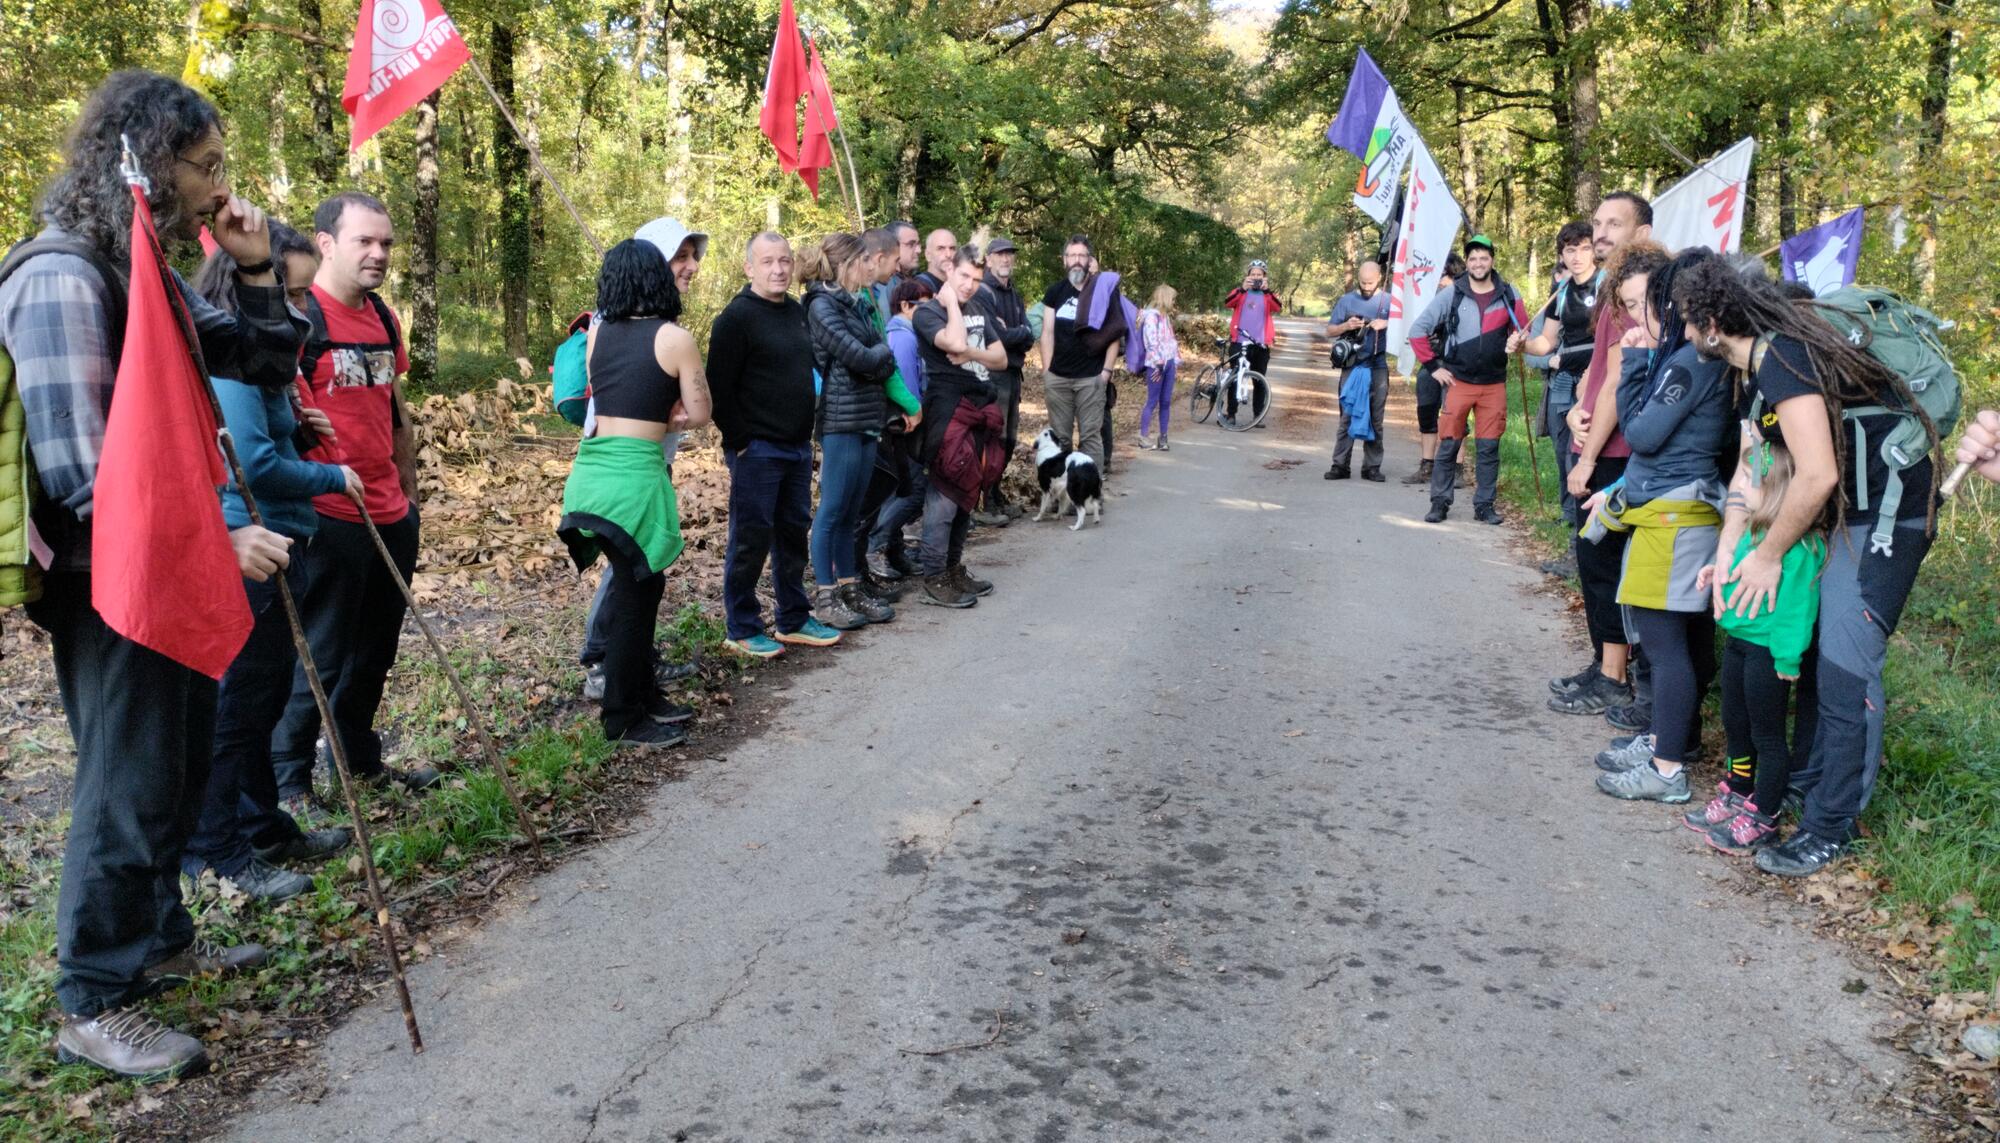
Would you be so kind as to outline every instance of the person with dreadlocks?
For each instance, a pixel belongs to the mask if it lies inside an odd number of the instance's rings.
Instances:
[[[1877,462],[1874,443],[1907,410],[1921,411],[1904,381],[1812,312],[1812,302],[1786,302],[1768,281],[1711,261],[1677,277],[1672,297],[1700,354],[1734,367],[1758,433],[1790,452],[1794,468],[1782,509],[1753,550],[1730,568],[1729,553],[1719,551],[1714,603],[1752,619],[1776,605],[1786,555],[1807,533],[1823,525],[1829,539],[1818,623],[1818,725],[1811,755],[1791,781],[1804,795],[1797,832],[1756,854],[1758,868],[1777,875],[1804,877],[1844,854],[1881,765],[1886,699],[1882,677],[1887,647],[1934,537],[1934,460],[1930,457],[1902,471],[1903,493],[1891,544],[1870,544],[1871,523],[1848,521],[1860,495],[1878,504],[1891,475]],[[1747,489],[1751,474],[1739,467],[1735,490]],[[1725,508],[1731,518],[1748,511],[1732,500]],[[1874,408],[1883,413],[1858,413],[1843,423],[1846,411]],[[1938,434],[1925,417],[1934,452]]]
[[[1635,270],[1629,263],[1614,295],[1634,324],[1621,343],[1615,409],[1632,454],[1621,479],[1589,499],[1593,515],[1612,530],[1629,533],[1616,599],[1650,657],[1654,673],[1653,746],[1650,757],[1597,777],[1600,791],[1624,799],[1685,803],[1690,797],[1686,768],[1699,744],[1701,698],[1715,677],[1714,620],[1701,576],[1717,547],[1724,494],[1723,462],[1736,438],[1733,396],[1723,363],[1702,359],[1687,341],[1669,292],[1678,275],[1716,258],[1707,248],[1694,248],[1663,265],[1656,258]]]

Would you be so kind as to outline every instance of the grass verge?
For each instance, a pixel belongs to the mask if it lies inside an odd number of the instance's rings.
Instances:
[[[57,1014],[54,910],[66,813],[0,834],[0,882],[9,887],[0,910],[0,1143],[185,1135],[215,1107],[229,1105],[315,1043],[336,1016],[364,998],[384,974],[358,857],[345,853],[315,871],[312,891],[278,905],[258,906],[206,876],[189,899],[201,934],[223,942],[256,941],[270,949],[270,959],[255,972],[227,980],[198,981],[151,1004],[160,1018],[207,1041],[216,1066],[208,1078],[149,1085],[113,1080],[92,1067],[57,1065],[51,1047]],[[455,655],[455,664],[504,749],[518,784],[551,850],[590,833],[606,802],[627,799],[661,769],[613,754],[590,713],[571,700],[581,676],[568,652],[582,623],[580,606],[496,621],[446,642],[479,645],[495,653]],[[499,779],[473,762],[428,796],[370,791],[363,800],[375,854],[406,956],[418,960],[429,952],[423,934],[435,924],[477,910],[500,881],[529,862]],[[383,723],[399,733],[402,758],[434,763],[475,758],[464,715],[442,670],[425,649],[407,645]],[[720,689],[740,673],[733,659],[720,653],[721,624],[690,602],[658,629],[668,654],[704,663],[703,684]],[[696,704],[717,709],[730,701],[721,691]]]

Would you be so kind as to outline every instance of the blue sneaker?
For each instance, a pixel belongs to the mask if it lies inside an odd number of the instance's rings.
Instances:
[[[767,634],[761,633],[744,639],[729,639],[724,642],[723,647],[739,654],[760,659],[772,659],[784,653],[784,646]]]
[[[789,632],[779,631],[776,638],[778,642],[819,647],[831,646],[840,642],[842,636],[840,631],[816,619],[809,618],[798,629]]]

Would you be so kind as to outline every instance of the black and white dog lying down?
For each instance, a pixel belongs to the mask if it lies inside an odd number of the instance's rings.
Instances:
[[[1072,506],[1077,514],[1071,530],[1079,530],[1084,523],[1086,511],[1094,510],[1098,523],[1102,518],[1102,480],[1096,463],[1085,453],[1068,451],[1057,442],[1051,430],[1045,428],[1035,439],[1035,454],[1038,480],[1042,491],[1042,499],[1034,520],[1041,521],[1046,515],[1060,519]]]

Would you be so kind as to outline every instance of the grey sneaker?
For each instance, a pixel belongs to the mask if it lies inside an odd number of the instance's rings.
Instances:
[[[1662,776],[1651,763],[1620,772],[1603,774],[1595,781],[1601,792],[1625,800],[1652,800],[1672,804],[1687,803],[1690,799],[1687,771],[1684,766],[1671,777]]]
[[[584,672],[584,683],[582,693],[583,701],[590,703],[602,703],[605,692],[605,681],[604,672],[601,662],[585,665]]]
[[[1602,676],[1600,664],[1594,660],[1582,670],[1572,675],[1551,679],[1547,682],[1552,695],[1566,695]]]
[[[1620,773],[1648,763],[1652,758],[1655,746],[1655,738],[1648,733],[1614,740],[1610,748],[1599,753],[1596,758],[1596,764],[1599,769],[1613,773]]]
[[[351,843],[351,832],[344,826],[303,831],[301,835],[278,845],[258,848],[255,852],[259,859],[272,863],[287,861],[319,861],[344,849]]]
[[[1698,810],[1691,810],[1684,814],[1684,822],[1690,830],[1705,834],[1716,828],[1726,828],[1729,822],[1749,809],[1753,809],[1746,797],[1729,788],[1726,782],[1718,782],[1717,795]]]
[[[118,1075],[145,1080],[184,1076],[204,1070],[209,1060],[199,1040],[165,1025],[137,1007],[107,1010],[87,1019],[71,1017],[58,1029],[57,1056],[62,1063],[86,1062]]]
[[[892,606],[867,594],[860,584],[847,584],[836,588],[835,598],[868,623],[886,623],[895,619],[897,613]]]
[[[814,589],[812,617],[828,627],[841,631],[855,630],[867,625],[868,620],[850,608],[833,586],[821,586]]]
[[[261,858],[253,857],[248,866],[240,873],[226,879],[247,895],[260,901],[275,902],[293,897],[312,889],[312,878],[271,864]]]

